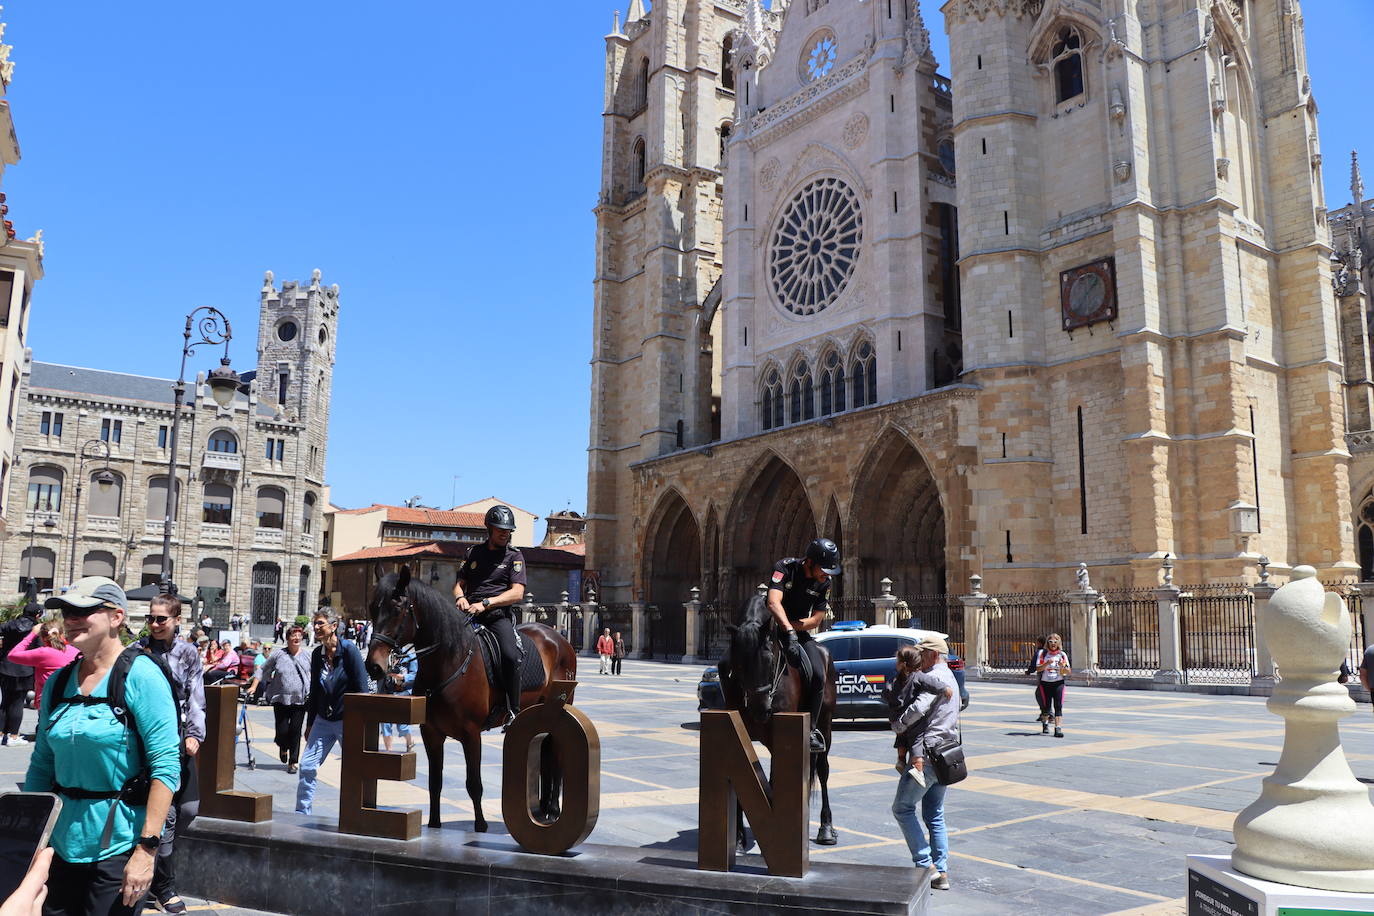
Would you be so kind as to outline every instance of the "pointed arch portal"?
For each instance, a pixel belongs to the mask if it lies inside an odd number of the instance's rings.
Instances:
[[[644,579],[647,586],[646,602],[665,608],[678,607],[689,599],[689,592],[692,587],[701,585],[701,538],[698,524],[689,507],[676,490],[671,490],[663,497],[653,517],[646,556],[647,564]]]
[[[848,595],[869,596],[881,594],[880,582],[884,577],[892,579],[894,593],[900,596],[942,594],[946,592],[945,517],[938,486],[924,458],[905,436],[891,429],[880,438],[860,471],[855,492],[855,512],[849,539],[852,549],[858,550],[858,583],[849,583]]]
[[[800,555],[818,532],[815,517],[802,480],[793,469],[775,455],[771,455],[752,478],[743,485],[734,502],[732,523],[729,527],[729,565],[732,582],[723,592],[737,608],[753,593],[757,585],[765,580],[769,569],[781,558]]]

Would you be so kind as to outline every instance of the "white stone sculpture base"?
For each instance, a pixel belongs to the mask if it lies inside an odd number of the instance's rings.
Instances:
[[[1187,913],[1223,916],[1231,912],[1261,916],[1279,916],[1281,909],[1338,914],[1374,913],[1374,894],[1348,893],[1298,887],[1257,879],[1235,871],[1230,864],[1229,857],[1188,855],[1189,879]],[[1218,901],[1208,889],[1208,879],[1233,892],[1231,901]],[[1254,904],[1254,910],[1236,903],[1236,897]]]

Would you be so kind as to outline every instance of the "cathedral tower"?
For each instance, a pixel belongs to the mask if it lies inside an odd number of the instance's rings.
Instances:
[[[724,64],[730,53],[728,36],[745,10],[740,0],[657,0],[648,14],[640,0],[632,0],[622,31],[617,13],[614,29],[607,37],[601,185],[598,199],[589,473],[588,569],[617,571],[602,581],[602,601],[632,600],[628,553],[636,538],[631,465],[685,446],[709,443],[716,435],[713,405],[712,338],[704,313],[721,270],[720,212],[724,141],[729,135],[734,95],[732,78]]]
[[[1096,565],[1132,570],[1137,584],[1154,584],[1161,557],[1172,553],[1186,582],[1214,580],[1250,573],[1261,553],[1280,565],[1305,561],[1333,574],[1351,572],[1348,459],[1343,433],[1340,355],[1313,100],[1306,68],[1301,9],[1296,0],[949,0],[943,8],[950,37],[961,240],[966,380],[979,384],[979,460],[973,484],[981,566],[995,588],[1023,584],[1029,569],[1064,566],[1080,555]]]

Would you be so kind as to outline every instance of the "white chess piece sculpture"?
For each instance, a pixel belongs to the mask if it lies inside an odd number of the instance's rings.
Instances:
[[[1270,711],[1286,719],[1283,751],[1274,773],[1264,780],[1260,797],[1236,817],[1232,867],[1254,877],[1284,884],[1342,892],[1374,893],[1374,811],[1366,787],[1356,780],[1344,756],[1337,721],[1355,712],[1355,704],[1335,678],[1352,634],[1349,616],[1341,596],[1325,592],[1310,565],[1294,568],[1291,581],[1272,596],[1266,612],[1257,622],[1282,677],[1267,705]]]

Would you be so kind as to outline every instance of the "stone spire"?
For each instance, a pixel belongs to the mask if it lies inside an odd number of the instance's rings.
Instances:
[[[618,8],[613,13],[613,27],[611,32],[605,37],[610,38],[622,38],[626,37],[621,29],[620,18],[620,14]]]
[[[1359,164],[1357,151],[1352,150],[1351,155],[1352,162],[1351,171],[1351,182],[1352,202],[1356,207],[1357,212],[1361,210],[1364,199],[1365,189]]]
[[[753,54],[756,68],[760,69],[765,66],[771,58],[774,48],[775,28],[768,13],[764,11],[761,0],[747,0],[745,14],[741,29],[746,40],[745,45]]]
[[[645,9],[642,0],[631,0],[626,19],[627,24],[641,20],[646,17]]]
[[[919,0],[910,3],[910,14],[907,20],[905,32],[905,39],[904,64],[913,60],[922,60],[933,65],[935,61],[931,44],[930,34],[924,22]]]

